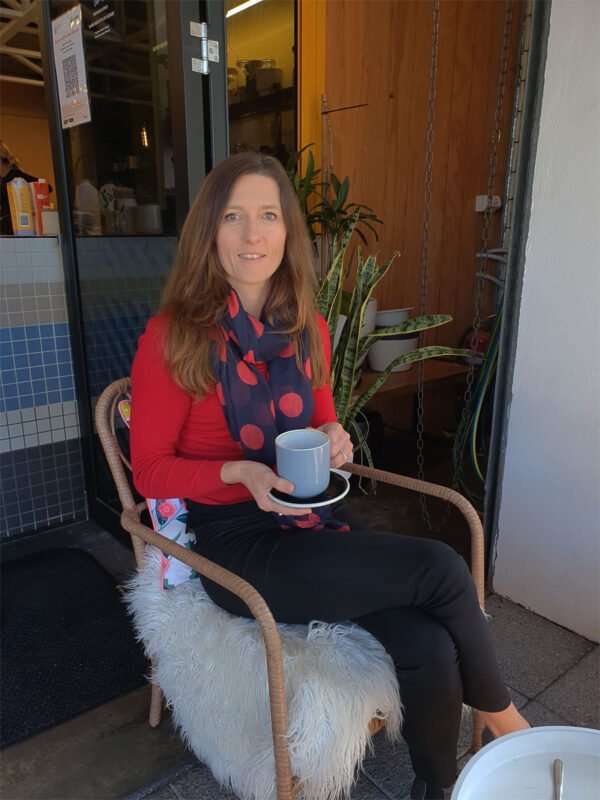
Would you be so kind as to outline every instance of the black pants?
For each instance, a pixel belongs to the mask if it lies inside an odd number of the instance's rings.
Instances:
[[[332,622],[351,619],[373,634],[383,645],[395,663],[404,711],[403,735],[407,743],[416,775],[432,786],[450,786],[456,775],[456,749],[463,701],[483,711],[501,711],[509,705],[510,697],[500,676],[490,632],[479,607],[475,588],[465,561],[448,546],[438,541],[366,530],[339,507],[335,512],[336,518],[348,520],[353,528],[349,533],[300,529],[281,530],[272,514],[260,511],[253,502],[215,508],[189,502],[191,527],[197,528],[196,551],[245,579],[264,597],[277,622],[306,623],[314,619]],[[237,615],[250,616],[246,605],[234,595],[210,581],[202,579],[208,594],[218,605]]]

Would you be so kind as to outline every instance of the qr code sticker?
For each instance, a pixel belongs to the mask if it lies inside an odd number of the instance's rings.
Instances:
[[[76,56],[72,55],[64,59],[62,63],[65,89],[65,95],[69,98],[79,93],[79,80]]]

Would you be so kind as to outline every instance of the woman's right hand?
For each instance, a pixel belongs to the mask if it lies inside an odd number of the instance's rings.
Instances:
[[[268,494],[273,488],[285,493],[290,493],[294,488],[291,482],[278,476],[275,472],[266,465],[259,462],[243,461],[226,462],[221,469],[221,478],[225,484],[241,483],[248,489],[260,509],[266,511],[290,516],[295,515],[303,515],[311,512],[310,508],[295,509],[280,504],[270,499]]]

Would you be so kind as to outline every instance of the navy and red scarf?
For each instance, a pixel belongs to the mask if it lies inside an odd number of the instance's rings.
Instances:
[[[292,337],[268,322],[264,317],[258,320],[245,311],[235,290],[231,289],[226,310],[220,324],[221,339],[215,357],[216,391],[233,439],[240,444],[245,459],[260,462],[274,468],[276,460],[274,443],[277,435],[287,430],[305,428],[310,425],[314,407],[311,380],[310,358],[307,333],[303,331],[300,341],[300,360],[296,356],[297,347]],[[349,529],[347,525],[332,518],[329,507],[324,507],[302,516],[277,516],[278,524],[282,527]],[[258,362],[266,364],[266,376],[258,366]]]

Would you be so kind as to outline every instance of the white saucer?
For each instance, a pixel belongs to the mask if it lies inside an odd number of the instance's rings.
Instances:
[[[600,795],[600,730],[565,726],[543,726],[520,731],[499,738],[482,748],[467,764],[461,773],[452,793],[451,800],[551,800],[553,796],[553,761],[559,757],[564,764],[563,800],[596,800]]]
[[[324,492],[311,498],[295,498],[289,495],[274,489],[268,493],[268,497],[281,505],[291,508],[317,508],[327,506],[340,501],[348,492],[350,488],[350,484],[340,470],[335,469],[331,469],[330,474],[330,483]]]

